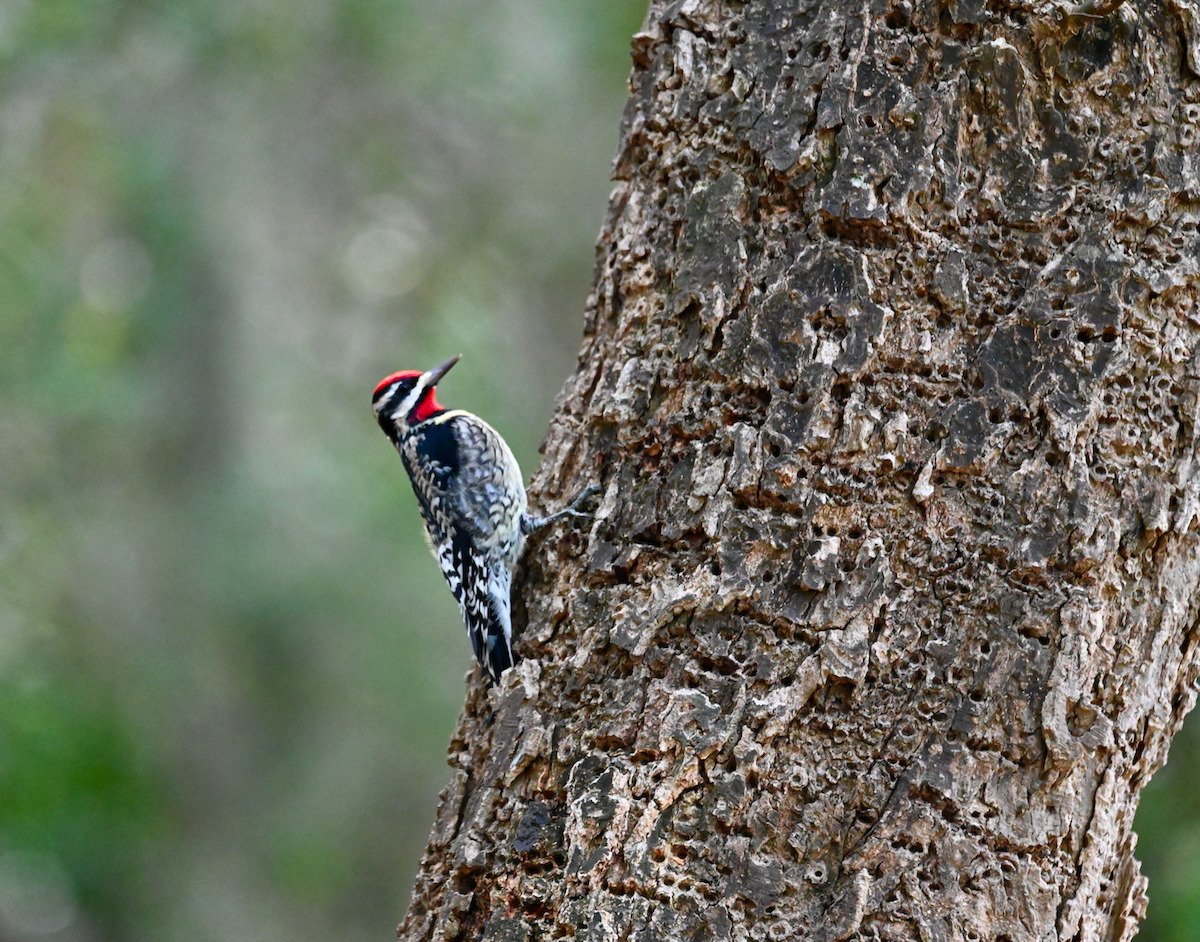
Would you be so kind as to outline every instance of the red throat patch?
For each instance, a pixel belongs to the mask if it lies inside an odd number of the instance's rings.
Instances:
[[[437,402],[435,388],[431,387],[427,391],[419,403],[414,413],[417,422],[421,422],[426,420],[436,413],[444,410],[444,407]]]

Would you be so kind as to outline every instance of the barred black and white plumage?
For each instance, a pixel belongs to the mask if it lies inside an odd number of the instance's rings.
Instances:
[[[477,416],[458,410],[441,412],[413,426],[398,447],[417,496],[430,546],[460,607],[475,656],[495,680],[513,663],[511,648],[510,598],[511,574],[520,553],[522,533],[519,524],[527,506],[518,464],[498,432]]]
[[[467,411],[446,409],[437,402],[434,387],[460,358],[455,357],[432,370],[397,372],[381,381],[374,393],[374,408],[379,424],[400,453],[416,494],[429,545],[460,608],[475,657],[495,682],[513,664],[510,595],[512,574],[521,553],[524,536],[564,514],[575,513],[575,505],[593,491],[588,489],[568,508],[543,520],[527,514],[526,495],[519,466],[503,438],[488,423]]]

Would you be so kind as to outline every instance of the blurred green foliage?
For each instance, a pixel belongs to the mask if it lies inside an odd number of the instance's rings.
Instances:
[[[1196,942],[1200,937],[1200,722],[1194,713],[1173,741],[1168,764],[1157,773],[1144,791],[1135,824],[1139,839],[1137,856],[1143,861],[1143,872],[1149,880],[1149,902],[1147,915],[1138,938],[1155,942]]]
[[[506,435],[529,473],[557,390],[572,367],[625,91],[628,41],[643,17],[645,0],[438,0],[179,0],[175,3],[9,0],[0,7],[0,940],[380,940],[401,917],[446,769],[443,756],[471,661],[455,608],[421,541],[417,513],[397,458],[371,421],[368,395],[380,375],[465,353],[442,399],[486,414]],[[1191,729],[1149,791],[1140,820],[1152,901],[1145,939],[1194,940],[1200,920],[1196,735]]]
[[[627,42],[645,14],[645,1],[461,0],[181,0],[175,3],[12,0],[0,6],[0,817],[0,940],[386,939],[401,918],[446,772],[444,754],[472,661],[454,604],[424,546],[413,498],[397,457],[371,420],[369,395],[382,374],[465,354],[441,398],[486,414],[506,435],[529,473],[557,391],[574,364],[629,66]]]

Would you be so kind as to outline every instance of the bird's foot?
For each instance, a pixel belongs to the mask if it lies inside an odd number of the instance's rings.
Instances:
[[[545,517],[535,517],[527,514],[522,519],[522,529],[525,534],[531,534],[566,516],[579,517],[589,517],[593,515],[579,510],[578,507],[600,491],[599,485],[592,484],[588,486],[575,497],[568,506]]]

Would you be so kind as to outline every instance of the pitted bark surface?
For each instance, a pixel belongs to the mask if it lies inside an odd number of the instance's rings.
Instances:
[[[564,389],[532,497],[553,505],[594,480],[604,488],[595,520],[580,530],[558,528],[532,545],[517,601],[521,663],[490,693],[476,676],[449,754],[455,777],[445,792],[402,939],[1073,940],[1130,940],[1146,902],[1131,829],[1138,795],[1194,700],[1199,663],[1200,469],[1197,454],[1200,233],[1200,15],[1192,0],[1088,6],[955,0],[947,4],[656,1],[634,43],[634,69],[578,371]]]

